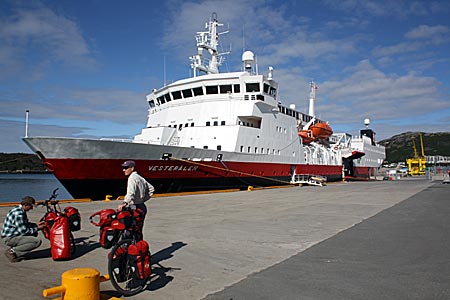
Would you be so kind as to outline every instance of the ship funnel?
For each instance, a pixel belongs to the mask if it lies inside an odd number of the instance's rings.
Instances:
[[[242,56],[242,62],[243,60],[245,70],[249,73],[251,73],[253,65],[254,59],[254,53],[251,51],[245,51]]]

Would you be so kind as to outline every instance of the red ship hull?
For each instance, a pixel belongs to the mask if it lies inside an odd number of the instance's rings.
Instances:
[[[273,186],[290,184],[291,170],[295,170],[295,174],[311,174],[325,176],[328,181],[342,180],[342,166],[308,165],[295,165],[268,163],[222,162],[213,161],[209,162],[202,162],[167,160],[136,160],[137,171],[153,185],[157,193],[225,189],[245,189],[249,186]],[[45,159],[44,161],[49,170],[53,173],[74,198],[90,198],[95,200],[104,199],[106,195],[112,195],[113,197],[122,196],[126,193],[126,179],[120,166],[123,160],[109,159]]]

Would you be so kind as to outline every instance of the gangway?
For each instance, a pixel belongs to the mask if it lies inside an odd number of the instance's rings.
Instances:
[[[296,185],[307,185],[318,186],[322,186],[326,185],[326,178],[322,176],[307,174],[293,174],[292,178],[290,183]]]

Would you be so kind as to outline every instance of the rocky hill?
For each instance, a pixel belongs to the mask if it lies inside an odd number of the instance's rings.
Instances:
[[[44,173],[48,171],[38,156],[34,154],[24,153],[0,153],[0,173],[13,173],[17,172],[30,173]]]
[[[406,159],[414,156],[413,143],[413,139],[417,150],[417,154],[421,156],[421,147],[419,135],[419,132],[406,132],[381,141],[380,143],[386,147],[386,161],[391,162],[397,162],[406,161]],[[440,132],[438,133],[422,133],[422,136],[425,156],[434,156],[438,155],[443,156],[450,156],[450,132]]]

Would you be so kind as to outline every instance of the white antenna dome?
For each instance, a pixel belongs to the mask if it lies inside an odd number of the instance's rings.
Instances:
[[[289,108],[290,106],[290,109],[295,110],[296,109],[296,105],[294,104],[290,104]]]
[[[364,119],[364,122],[365,126],[369,126],[370,124],[370,120],[371,119],[368,118]]]
[[[254,60],[254,53],[251,51],[245,51],[242,55],[242,60],[245,64],[245,62],[251,62],[251,64]]]
[[[252,67],[254,60],[254,53],[251,51],[245,51],[242,55],[242,60],[244,64],[246,70],[250,71]]]

